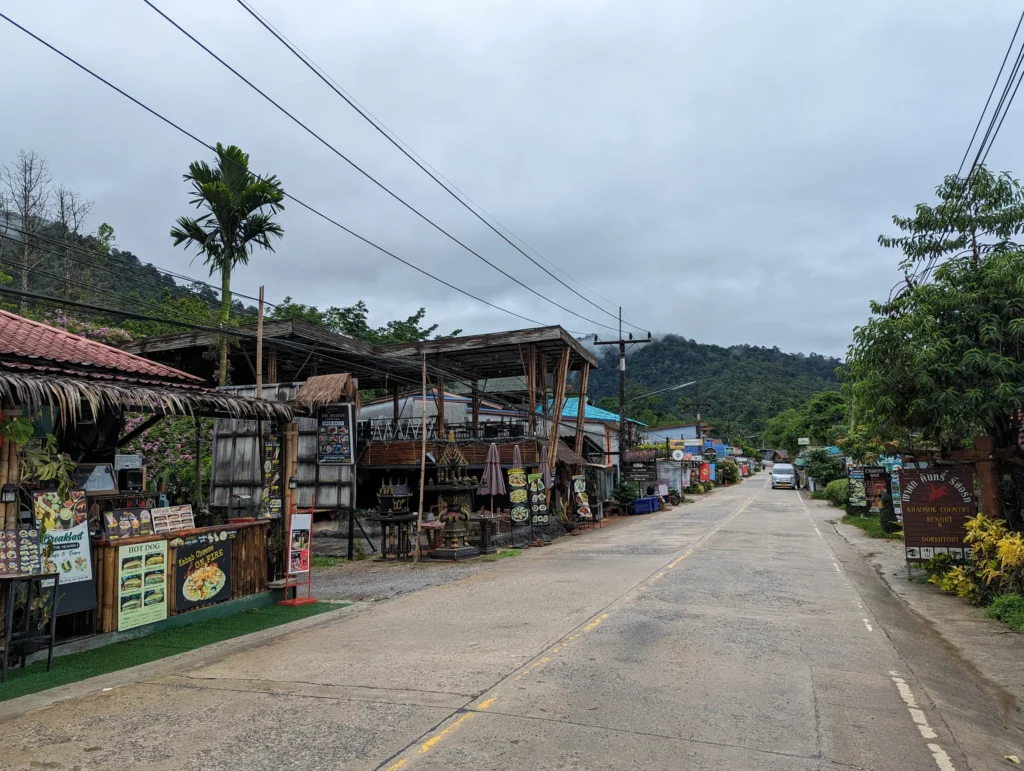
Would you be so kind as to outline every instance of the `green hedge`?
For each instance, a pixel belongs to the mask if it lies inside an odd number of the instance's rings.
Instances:
[[[848,489],[848,479],[837,479],[829,483],[824,490],[825,497],[831,505],[840,508],[844,508],[847,504],[849,492]]]

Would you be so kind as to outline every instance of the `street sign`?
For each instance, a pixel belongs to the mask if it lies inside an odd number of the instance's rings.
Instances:
[[[811,442],[810,443],[810,438],[805,437],[803,438],[798,438],[798,445],[801,446],[809,446]]]

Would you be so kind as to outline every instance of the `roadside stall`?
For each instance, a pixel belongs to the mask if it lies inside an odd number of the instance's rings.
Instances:
[[[0,310],[0,490],[0,523],[13,539],[4,538],[5,565],[34,577],[48,572],[60,577],[54,612],[58,639],[147,625],[192,608],[266,591],[266,522],[239,523],[197,529],[190,511],[175,506],[146,482],[144,465],[139,457],[118,455],[118,449],[167,416],[243,418],[288,421],[293,411],[285,405],[231,395],[209,388],[191,375],[53,327]],[[138,428],[125,432],[127,415],[141,413],[148,416]]]

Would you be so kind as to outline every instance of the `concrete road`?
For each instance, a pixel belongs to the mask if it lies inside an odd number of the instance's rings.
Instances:
[[[859,558],[794,491],[771,491],[763,475],[688,506],[559,542],[458,582],[410,594],[215,660],[152,674],[141,668],[138,682],[88,692],[0,723],[0,767],[23,769],[692,769],[979,769],[1011,767],[1003,755],[1023,754],[1017,705],[1006,694],[968,670],[934,630],[912,616]]]

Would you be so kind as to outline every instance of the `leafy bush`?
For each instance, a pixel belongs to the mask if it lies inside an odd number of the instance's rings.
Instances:
[[[974,604],[984,604],[1001,595],[1024,593],[1024,538],[1020,532],[1008,531],[1004,520],[992,520],[981,513],[967,520],[965,541],[973,546],[971,558],[966,564],[954,566],[950,559],[947,567],[937,559],[930,562],[932,576],[928,579],[944,591],[956,594]]]
[[[840,508],[844,508],[847,504],[849,493],[847,478],[832,480],[824,487],[824,496],[830,505]]]
[[[722,461],[717,466],[717,476],[720,482],[725,485],[734,484],[740,481],[741,477],[739,466],[733,461]]]
[[[844,459],[840,456],[831,455],[824,449],[819,448],[809,451],[805,471],[808,477],[813,478],[818,486],[826,486],[833,481],[846,478],[846,468]]]
[[[995,598],[986,610],[986,615],[990,618],[996,619],[1006,624],[1013,630],[1024,632],[1024,595],[1016,593],[1000,595]]]
[[[628,507],[632,502],[640,497],[637,486],[629,482],[623,482],[616,486],[612,491],[612,498],[619,506]]]
[[[708,481],[702,483],[706,493],[716,488],[716,483],[713,481],[708,480]]]
[[[882,505],[880,515],[880,523],[883,530],[887,533],[894,533],[899,532],[903,529],[896,517],[892,502],[892,495],[887,491],[882,498]]]

